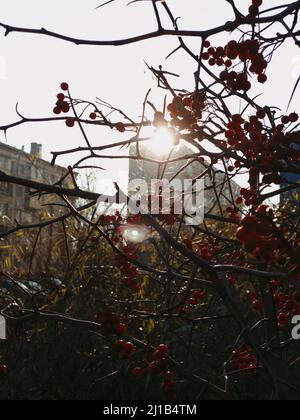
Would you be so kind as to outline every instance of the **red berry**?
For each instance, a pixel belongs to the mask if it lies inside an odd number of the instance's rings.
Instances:
[[[158,361],[154,361],[149,364],[148,365],[148,370],[151,375],[153,375],[157,373],[159,371],[160,367],[160,363]]]
[[[258,297],[256,292],[253,292],[249,290],[247,290],[246,295],[248,299],[249,300],[253,302],[258,300]]]
[[[174,373],[173,373],[169,371],[167,371],[164,376],[165,378],[165,382],[170,383],[175,382],[175,377]]]
[[[120,323],[116,326],[116,330],[118,334],[124,334],[126,332],[127,328],[126,324],[122,323]]]
[[[139,378],[143,376],[143,369],[140,367],[136,367],[132,370],[132,374],[135,378]]]
[[[267,74],[260,74],[257,79],[259,83],[260,83],[264,84],[268,79],[269,78],[265,75]]]
[[[71,128],[74,127],[75,123],[75,120],[72,118],[68,118],[66,121],[66,123],[67,127]]]
[[[64,91],[68,91],[69,87],[70,86],[66,83],[62,83],[61,85],[61,89]]]
[[[125,343],[125,341],[123,340],[119,340],[114,344],[114,348],[118,349],[120,350],[123,346]]]
[[[115,126],[118,131],[122,133],[124,133],[126,129],[125,128],[124,124],[121,122],[120,122],[115,125]]]
[[[124,351],[131,353],[135,351],[136,349],[134,344],[130,342],[127,342],[122,345],[124,346],[122,346]]]
[[[61,114],[61,112],[62,112],[60,107],[56,106],[53,110],[53,113],[57,115]]]
[[[288,116],[283,116],[281,120],[282,122],[282,124],[286,125],[290,123],[290,120]]]
[[[196,298],[190,298],[189,300],[189,304],[192,306],[194,306],[198,305],[198,302]]]
[[[157,352],[158,351],[165,354],[168,353],[168,346],[164,344],[160,344],[157,348]]]
[[[204,41],[204,45],[203,43],[204,48],[208,49],[210,46],[211,45],[209,41],[208,40]]]
[[[153,359],[156,361],[161,362],[164,358],[165,354],[157,350],[153,353]]]
[[[60,105],[60,107],[62,111],[62,112],[67,113],[69,112],[70,108],[69,104],[67,102],[63,101]]]
[[[204,299],[205,297],[205,292],[198,291],[194,291],[193,294],[194,298],[197,299],[198,302]]]
[[[216,64],[220,67],[224,65],[224,61],[222,57],[219,57],[218,59],[217,57]]]
[[[225,53],[224,50],[224,48],[220,46],[220,48],[219,46],[216,50],[216,52],[219,57],[223,57]]]
[[[57,99],[60,101],[64,101],[65,97],[66,96],[62,93],[61,93],[57,95]]]
[[[289,120],[292,124],[293,123],[297,122],[299,118],[299,115],[295,113],[292,113],[291,115],[290,113]]]
[[[263,308],[262,302],[257,300],[258,301],[254,301],[253,304],[256,311],[261,312]]]
[[[2,364],[0,364],[0,374],[4,374],[4,375],[8,373],[8,369],[6,365]]]
[[[220,80],[224,81],[228,80],[229,74],[227,70],[225,70],[221,72],[219,78],[220,76]]]
[[[92,120],[96,120],[97,116],[98,115],[94,112],[90,114],[90,119]]]
[[[252,16],[257,16],[259,13],[259,8],[256,6],[252,4],[249,8],[249,14]]]
[[[260,119],[264,119],[266,116],[266,111],[262,109],[260,110],[258,110],[257,113],[257,118]]]

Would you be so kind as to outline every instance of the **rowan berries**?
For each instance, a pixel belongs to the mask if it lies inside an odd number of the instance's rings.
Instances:
[[[61,89],[64,91],[68,91],[69,90],[69,86],[68,83],[62,83],[61,85]]]
[[[257,118],[260,119],[264,119],[266,116],[266,111],[262,109],[260,110],[258,110],[257,113]]]
[[[118,131],[122,133],[124,133],[126,131],[125,126],[122,122],[120,122],[115,125],[115,126]]]
[[[254,17],[258,15],[259,13],[259,8],[256,6],[252,4],[249,8],[249,12],[250,16]]]
[[[135,367],[132,371],[132,375],[136,378],[140,378],[142,377],[144,373],[143,368],[139,367]]]
[[[295,113],[291,113],[289,116],[289,121],[292,123],[294,123],[298,121],[299,119],[299,115]]]
[[[152,375],[154,375],[159,372],[161,366],[159,362],[158,361],[154,361],[148,364],[148,372]]]
[[[5,375],[8,373],[8,367],[4,364],[0,364],[0,374]]]
[[[116,332],[119,334],[121,334],[121,335],[125,333],[127,329],[127,325],[123,323],[118,323],[120,324],[117,324],[116,328]]]
[[[73,118],[68,118],[66,121],[66,123],[67,127],[71,128],[75,126],[75,119]]]
[[[290,123],[290,120],[288,116],[283,116],[281,120],[283,125],[286,125]]]
[[[262,84],[266,83],[266,82],[268,79],[267,75],[263,73],[261,74],[259,74],[257,79],[259,83],[263,83]]]
[[[62,112],[60,107],[56,106],[53,110],[53,113],[57,115],[61,114],[61,112]]]

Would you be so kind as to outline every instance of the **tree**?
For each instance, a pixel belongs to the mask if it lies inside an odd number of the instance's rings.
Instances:
[[[262,0],[253,0],[247,13],[243,14],[234,0],[225,0],[232,8],[233,19],[219,27],[206,30],[181,30],[166,0],[160,3],[152,0],[157,31],[127,39],[108,41],[78,39],[46,30],[14,27],[1,22],[7,36],[14,32],[48,36],[78,45],[121,46],[164,36],[177,37],[179,46],[172,54],[181,49],[195,61],[195,86],[192,92],[173,86],[174,72],[148,66],[166,95],[163,110],[151,102],[150,91],[146,96],[141,120],[134,120],[123,111],[105,102],[77,99],[67,81],[62,83],[54,110],[55,117],[31,120],[20,115],[18,121],[1,128],[5,131],[28,122],[64,121],[68,127],[80,126],[84,144],[81,148],[53,152],[53,165],[59,156],[81,152],[85,154],[68,171],[67,176],[73,176],[74,189],[62,188],[62,180],[54,185],[46,185],[0,173],[0,181],[26,186],[41,194],[55,194],[65,202],[65,213],[45,225],[63,223],[74,217],[81,225],[76,249],[70,250],[70,236],[64,223],[67,268],[64,277],[64,288],[47,302],[24,297],[22,306],[11,291],[15,306],[7,303],[1,312],[11,324],[23,325],[28,334],[33,334],[36,321],[44,326],[43,334],[49,339],[49,322],[78,326],[78,352],[67,365],[68,372],[86,362],[80,373],[83,396],[104,396],[108,381],[112,390],[116,381],[120,386],[114,395],[118,398],[142,398],[162,396],[167,399],[185,398],[236,399],[299,399],[298,342],[291,338],[293,316],[300,315],[299,270],[300,243],[299,210],[294,201],[284,206],[275,205],[274,199],[299,188],[299,184],[285,182],[288,173],[299,173],[299,118],[296,112],[283,113],[274,106],[262,104],[254,89],[268,83],[268,67],[275,53],[290,40],[299,48],[300,33],[297,28],[300,0],[266,10]],[[206,213],[203,225],[186,230],[182,218],[173,214],[156,216],[148,214],[129,216],[119,213],[99,217],[93,210],[101,194],[83,191],[77,186],[74,172],[98,158],[118,159],[114,154],[107,156],[104,151],[136,145],[136,155],[123,157],[155,163],[160,169],[171,162],[182,162],[182,171],[197,160],[206,166],[198,178],[210,175],[216,205]],[[177,140],[189,143],[195,152],[175,159],[153,159],[142,155],[140,145],[150,139],[142,137],[143,128],[149,125],[168,128]],[[91,124],[100,128],[108,127],[132,137],[121,142],[93,147],[85,127]],[[142,244],[124,240],[124,230],[137,225],[152,233]],[[217,167],[230,193],[227,210],[220,205],[220,185],[215,173]],[[248,188],[242,188],[238,197],[232,193],[234,180],[242,173],[248,175]],[[18,225],[1,238],[29,229],[38,228],[38,238],[46,222],[34,227]],[[58,399],[75,390],[61,381],[59,391],[51,391]],[[188,36],[198,39],[202,50],[194,52],[186,42]],[[94,363],[97,369],[107,367],[100,380],[91,370]],[[164,29],[161,18],[164,12],[174,28]],[[212,44],[216,34],[223,34],[224,42],[221,46]],[[137,384],[151,377],[145,395]],[[71,203],[70,196],[86,200],[80,207]],[[63,359],[70,349],[62,342],[60,354]],[[126,204],[128,199],[116,184],[119,197]],[[16,273],[6,273],[15,285]],[[69,336],[69,329],[62,328],[60,335]],[[234,113],[237,102],[241,104],[241,113]],[[36,348],[44,346],[41,339]],[[88,341],[80,345],[83,336]],[[97,306],[99,315],[92,313]],[[145,251],[147,258],[140,258]]]

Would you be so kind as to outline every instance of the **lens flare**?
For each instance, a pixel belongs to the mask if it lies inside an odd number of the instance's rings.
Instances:
[[[147,228],[146,227],[136,226],[124,226],[126,227],[122,227],[122,233],[124,240],[128,243],[141,243],[145,241],[149,236],[149,232]]]

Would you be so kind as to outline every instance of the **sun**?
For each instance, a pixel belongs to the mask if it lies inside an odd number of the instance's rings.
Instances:
[[[159,158],[165,159],[169,157],[169,156],[176,146],[176,141],[175,136],[171,129],[167,127],[159,127],[150,139],[150,140],[145,143],[145,148],[148,154],[154,157]]]

